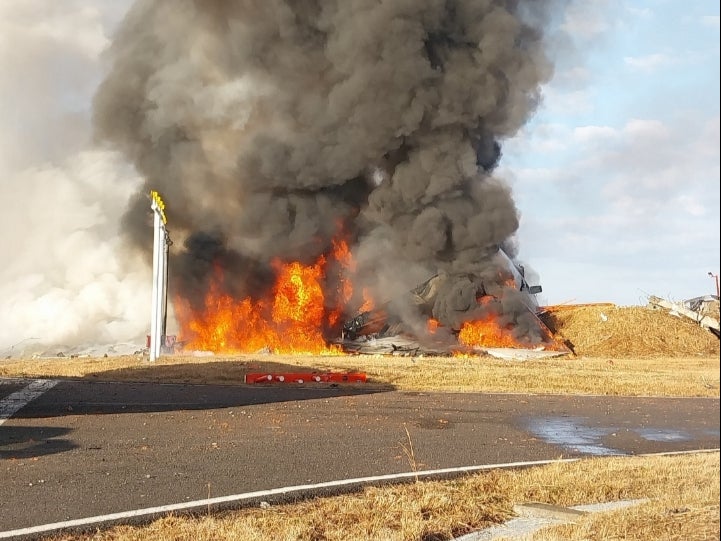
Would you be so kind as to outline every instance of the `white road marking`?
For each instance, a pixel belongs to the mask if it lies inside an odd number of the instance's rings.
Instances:
[[[9,395],[0,401],[0,425],[25,406],[30,402],[34,400],[53,387],[58,383],[58,380],[45,380],[39,379],[33,381],[24,388]]]
[[[65,521],[1,532],[0,539],[27,536],[58,530],[101,524],[141,517],[147,517],[181,511],[208,509],[213,505],[254,500],[266,497],[357,485],[365,485],[412,478],[422,478],[476,472],[487,470],[540,466],[555,463],[575,462],[589,457],[493,464],[419,471],[349,479],[279,488],[160,506]],[[715,452],[719,452],[719,449],[702,449],[698,450],[647,454],[633,456],[663,456]],[[614,458],[634,458],[631,456]]]

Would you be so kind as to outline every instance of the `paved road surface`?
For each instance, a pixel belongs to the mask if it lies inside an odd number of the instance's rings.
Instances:
[[[479,394],[419,393],[363,389],[286,386],[222,386],[106,383],[82,381],[61,381],[6,419],[0,427],[0,532],[85,517],[267,489],[359,477],[440,468],[597,455],[631,454],[719,448],[719,399],[598,397]],[[0,400],[27,387],[28,381],[0,380]],[[417,463],[412,466],[405,451],[411,443]]]

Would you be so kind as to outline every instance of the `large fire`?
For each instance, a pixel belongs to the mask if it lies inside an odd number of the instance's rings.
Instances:
[[[517,340],[513,335],[511,329],[501,326],[496,315],[489,315],[477,320],[463,323],[458,335],[458,339],[461,344],[470,348],[485,347],[526,347]]]
[[[341,346],[329,344],[327,338],[338,330],[346,313],[344,309],[354,295],[353,276],[356,264],[346,241],[336,239],[328,256],[320,256],[313,264],[305,265],[295,261],[288,262],[274,261],[275,283],[268,298],[250,298],[236,299],[222,290],[223,270],[217,266],[201,310],[193,309],[187,300],[176,296],[174,304],[177,319],[181,329],[181,339],[186,349],[202,350],[223,353],[269,351],[274,353],[339,355],[343,353]],[[482,318],[464,323],[457,337],[460,346],[468,349],[493,347],[524,348],[530,347],[514,337],[511,327],[502,325],[498,316],[490,313]],[[357,297],[363,300],[358,313],[374,309],[374,299],[364,288]],[[332,281],[327,281],[329,263],[341,271]],[[438,321],[429,318],[427,332],[434,334],[440,325]],[[488,296],[477,299],[480,305],[493,302],[493,297]],[[552,345],[553,340],[549,334],[547,346]],[[512,281],[505,286],[515,287]]]
[[[458,339],[461,344],[470,348],[487,347],[526,347],[513,336],[512,328],[502,325],[497,315],[490,312],[483,317],[477,320],[464,322],[458,334]],[[495,299],[490,296],[483,296],[477,299],[479,305],[490,305]],[[511,277],[504,280],[505,287],[515,287],[515,283]]]
[[[350,280],[346,277],[340,278],[338,291],[334,292],[334,298],[328,299],[323,287],[328,260],[326,256],[321,256],[312,265],[304,265],[296,261],[285,263],[277,260],[273,263],[276,278],[271,297],[266,299],[245,298],[238,301],[220,290],[224,271],[216,267],[214,279],[205,297],[203,311],[194,311],[186,300],[176,297],[174,306],[186,348],[219,352],[254,352],[267,349],[275,353],[340,354],[340,347],[327,344],[324,332],[337,326],[342,315],[341,308],[350,298],[353,292]],[[331,259],[344,269],[352,269],[352,259],[346,241],[334,242]],[[329,301],[334,307],[329,308]]]
[[[514,334],[512,325],[502,323],[500,316],[490,311],[485,316],[476,320],[464,322],[458,334],[458,340],[462,345],[472,349],[485,348],[526,348],[530,347],[554,351],[565,351],[566,347],[556,341],[549,330],[539,320],[538,327],[543,342],[536,344],[530,344],[518,339]],[[484,296],[478,299],[479,305],[488,305],[494,302],[494,298],[490,296]],[[507,287],[515,287],[514,282],[512,280],[504,282]]]

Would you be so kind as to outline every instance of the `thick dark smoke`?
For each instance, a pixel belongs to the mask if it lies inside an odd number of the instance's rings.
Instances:
[[[220,258],[230,279],[227,286],[235,295],[258,294],[271,282],[269,262],[276,257],[310,262],[326,251],[341,228],[353,238],[359,281],[370,287],[380,301],[398,297],[439,272],[449,277],[434,306],[434,316],[456,327],[459,312],[470,308],[476,294],[466,280],[492,287],[507,266],[496,255],[500,246],[511,244],[520,221],[509,186],[493,175],[502,140],[516,133],[537,107],[540,86],[551,74],[541,30],[547,6],[545,2],[512,0],[138,0],[127,15],[110,50],[111,69],[96,95],[94,120],[98,136],[124,151],[147,181],[124,216],[128,237],[139,249],[148,250],[148,190],[157,189],[165,198],[175,253],[170,284],[192,300],[202,293],[215,260]],[[524,302],[508,298],[500,311],[510,313]]]

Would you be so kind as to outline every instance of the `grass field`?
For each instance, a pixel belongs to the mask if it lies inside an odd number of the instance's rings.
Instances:
[[[144,356],[93,358],[62,358],[0,361],[0,377],[59,377],[101,380],[228,384],[243,384],[245,374],[252,372],[361,371],[367,374],[368,382],[362,385],[413,391],[546,393],[639,396],[680,396],[719,397],[719,356],[710,356],[621,358],[601,357],[557,358],[533,361],[506,361],[487,356],[464,357],[317,356],[263,354],[259,355],[191,356],[166,356],[151,364]]]

